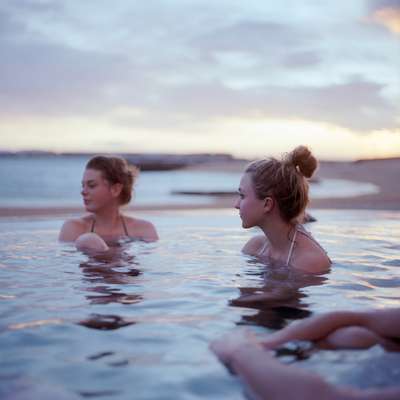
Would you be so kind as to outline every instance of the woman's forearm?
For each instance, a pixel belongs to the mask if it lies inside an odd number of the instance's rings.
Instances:
[[[317,398],[321,400],[330,400],[336,398],[337,394],[335,389],[321,378],[300,368],[282,364],[267,352],[261,350],[258,346],[251,345],[238,349],[232,358],[231,367],[241,378],[258,400],[266,398],[288,400],[296,400],[300,398]]]
[[[269,335],[261,340],[262,345],[269,348],[273,348],[292,340],[302,340],[317,341],[321,340],[337,329],[342,327],[355,325],[360,326],[365,325],[365,320],[364,313],[347,311],[339,311],[313,316],[300,321],[296,321],[285,328],[270,335]]]

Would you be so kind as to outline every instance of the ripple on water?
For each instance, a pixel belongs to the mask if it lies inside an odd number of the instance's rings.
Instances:
[[[400,278],[391,277],[386,279],[380,278],[366,278],[365,280],[375,287],[386,288],[391,288],[400,287]]]
[[[22,322],[8,325],[8,329],[13,330],[19,330],[24,329],[35,328],[44,326],[49,325],[57,325],[62,324],[65,322],[61,319],[48,319],[44,320],[38,320],[26,322]]]
[[[400,259],[396,259],[392,260],[387,260],[382,262],[383,265],[389,266],[393,266],[397,267],[398,265],[400,268]]]
[[[123,393],[122,391],[114,390],[102,390],[100,391],[80,391],[79,394],[81,397],[86,398],[92,398],[105,397],[118,395]]]
[[[370,291],[374,289],[368,285],[363,284],[353,282],[355,283],[344,283],[336,285],[329,285],[329,288],[332,289],[336,289],[354,291]]]
[[[87,357],[88,360],[93,361],[106,357],[114,355],[115,353],[111,351],[104,351],[106,352],[101,352]]]

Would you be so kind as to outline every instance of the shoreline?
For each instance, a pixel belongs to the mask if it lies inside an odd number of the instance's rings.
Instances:
[[[327,198],[311,199],[308,210],[317,209],[362,209],[400,211],[400,180],[398,176],[400,169],[400,158],[393,159],[365,160],[350,162],[321,162],[315,177],[320,180],[327,179],[344,179],[359,182],[366,182],[378,185],[380,193],[344,198]],[[168,211],[191,210],[224,209],[233,209],[236,196],[225,196],[215,196],[213,203],[203,204],[180,204],[132,205],[123,209],[127,212]],[[73,206],[71,207],[0,207],[0,218],[19,217],[42,217],[61,216],[65,217],[84,214],[84,206]],[[239,172],[244,170],[245,162],[224,162],[204,164],[188,168],[193,170],[220,171],[232,171]]]

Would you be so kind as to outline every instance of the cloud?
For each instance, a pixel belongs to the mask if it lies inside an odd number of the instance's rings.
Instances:
[[[369,20],[375,23],[383,26],[391,32],[397,35],[400,35],[400,0],[374,0],[369,2],[370,13]]]
[[[114,85],[121,85],[121,81],[116,81],[115,76],[123,77],[130,66],[124,59],[94,52],[86,52],[64,47],[45,44],[13,45],[6,43],[0,43],[0,49],[2,56],[2,62],[0,78],[0,105],[1,113],[45,113],[50,115],[54,114],[89,113],[99,111],[105,107],[112,105],[113,101],[112,89]]]
[[[2,57],[0,80],[0,116],[57,116],[98,118],[107,115],[115,124],[164,130],[182,129],[188,132],[227,116],[305,119],[328,122],[363,132],[395,126],[396,109],[386,96],[387,88],[394,87],[392,75],[386,73],[393,63],[385,55],[386,47],[370,39],[374,32],[365,41],[360,30],[355,50],[354,44],[348,45],[347,34],[322,30],[332,15],[325,15],[323,21],[316,20],[317,26],[298,22],[297,14],[289,15],[285,8],[279,7],[279,18],[272,19],[276,5],[264,6],[263,13],[250,12],[248,7],[230,6],[231,1],[212,3],[196,2],[195,12],[182,1],[176,1],[165,10],[161,7],[165,3],[157,1],[134,5],[122,1],[115,9],[105,1],[96,2],[96,7],[86,2],[55,3],[51,1],[16,0],[3,2],[0,8],[0,53]],[[356,69],[362,78],[350,78]],[[311,8],[301,9],[305,16]],[[392,99],[399,95],[392,90]],[[318,14],[326,9],[319,6]],[[383,3],[375,2],[375,9]]]
[[[3,0],[3,6],[7,7],[10,9],[18,10],[21,12],[36,13],[36,12],[40,13],[47,12],[58,12],[64,9],[62,3],[51,0]]]
[[[216,82],[205,85],[187,85],[171,89],[163,94],[159,104],[152,109],[150,116],[147,112],[121,115],[115,118],[115,122],[128,126],[158,129],[164,128],[194,130],[197,125],[205,127],[207,121],[236,117],[246,119],[256,119],[275,118],[293,120],[297,119],[324,122],[351,129],[361,133],[384,128],[393,129],[398,126],[395,107],[381,95],[383,86],[372,82],[363,81],[357,77],[346,83],[316,87],[301,87],[293,88],[270,85],[254,88],[235,90]]]
[[[400,7],[400,0],[369,0],[368,2],[368,6],[371,11],[374,11],[378,9],[387,8],[396,8]]]
[[[287,55],[283,61],[283,65],[289,68],[300,68],[316,66],[318,64],[322,62],[322,55],[315,51],[298,51]]]
[[[243,21],[223,27],[219,27],[202,34],[192,40],[191,44],[208,56],[223,52],[235,52],[251,54],[256,54],[262,57],[268,56],[270,57],[279,56],[283,53],[300,50],[314,43],[316,36],[301,29],[292,27],[289,25],[266,20],[264,21]]]

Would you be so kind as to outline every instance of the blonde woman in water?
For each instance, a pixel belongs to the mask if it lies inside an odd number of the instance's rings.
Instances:
[[[121,210],[122,206],[127,204],[131,201],[133,187],[137,173],[136,168],[131,168],[123,158],[111,156],[94,156],[87,164],[83,176],[81,193],[87,214],[83,217],[70,219],[63,224],[59,237],[59,241],[75,242],[76,247],[81,250],[104,251],[109,250],[109,244],[123,238],[137,239],[147,241],[154,241],[158,239],[157,233],[152,223],[144,220],[124,215]]]
[[[307,178],[311,178],[317,167],[318,163],[307,147],[299,146],[280,160],[272,158],[253,162],[246,168],[241,180],[239,190],[239,197],[234,207],[239,210],[243,228],[259,227],[263,233],[250,239],[243,249],[244,253],[260,257],[277,264],[286,266],[306,272],[316,273],[325,272],[330,268],[331,262],[326,253],[314,238],[305,230],[301,224],[308,201],[308,187]]]

